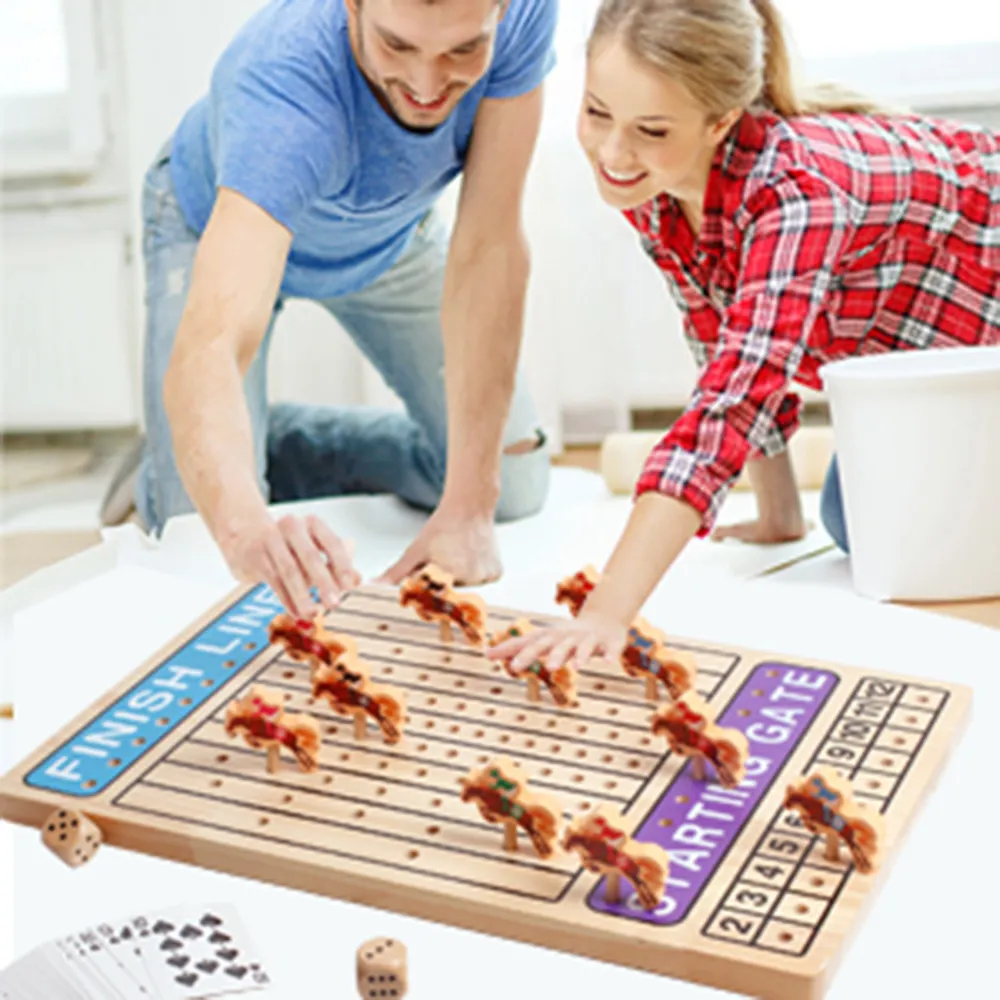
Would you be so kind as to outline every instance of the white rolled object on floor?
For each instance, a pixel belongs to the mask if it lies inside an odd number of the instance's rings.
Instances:
[[[612,494],[630,494],[652,449],[663,438],[664,431],[636,431],[611,434],[604,440],[601,451],[601,473]],[[797,484],[803,490],[817,490],[821,488],[832,456],[832,436],[830,428],[825,426],[808,426],[799,428],[788,445]],[[750,488],[745,473],[737,483],[735,488]]]
[[[875,600],[954,601],[1000,596],[1000,347],[965,347],[888,353],[833,363],[820,370],[830,398],[855,590]]]

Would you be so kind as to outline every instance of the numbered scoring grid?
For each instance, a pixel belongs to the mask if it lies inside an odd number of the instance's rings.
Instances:
[[[781,808],[702,931],[707,936],[792,956],[805,955],[835,904],[853,867],[846,859],[833,863],[824,858],[825,840],[806,831],[798,814]],[[821,765],[833,766],[851,778],[855,796],[885,813],[948,700],[948,691],[873,678],[863,678],[805,769],[805,773]]]
[[[403,741],[392,747],[376,737],[356,742],[350,723],[310,697],[309,668],[274,649],[233,696],[245,695],[256,682],[282,692],[289,712],[309,712],[322,726],[322,749],[318,771],[306,774],[284,765],[276,776],[266,773],[260,753],[230,739],[224,732],[225,705],[220,705],[179,744],[115,796],[116,806],[152,817],[185,818],[189,824],[253,838],[278,850],[292,846],[331,858],[375,862],[394,871],[416,871],[445,883],[484,888],[546,903],[559,903],[584,871],[574,854],[542,862],[526,849],[511,857],[500,849],[499,835],[458,794],[458,779],[500,753],[519,761],[533,778],[532,786],[559,799],[569,820],[605,801],[628,814],[670,752],[648,732],[647,716],[655,706],[643,698],[643,684],[613,665],[597,665],[579,672],[580,707],[568,711],[555,708],[546,692],[539,704],[526,701],[525,685],[460,641],[442,645],[437,627],[420,621],[394,599],[371,592],[353,595],[326,619],[328,627],[354,635],[375,683],[390,683],[406,692],[408,723]],[[711,699],[739,668],[739,655],[677,643],[698,657],[698,691]],[[493,630],[515,621],[511,613],[490,608],[489,623]]]

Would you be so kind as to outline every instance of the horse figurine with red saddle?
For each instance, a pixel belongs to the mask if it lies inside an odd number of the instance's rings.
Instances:
[[[336,714],[353,717],[355,739],[364,739],[367,733],[367,721],[370,717],[379,728],[386,743],[395,744],[401,741],[405,719],[405,693],[389,685],[377,685],[370,682],[367,667],[358,657],[341,656],[333,665],[322,665],[313,674],[312,696],[317,700],[325,699]]]
[[[356,642],[352,637],[330,632],[325,626],[320,615],[314,620],[298,618],[283,612],[272,620],[269,627],[269,642],[281,644],[286,654],[293,660],[310,664],[314,669],[323,663],[332,667],[342,656],[353,657],[357,654]]]
[[[556,591],[556,603],[566,606],[573,617],[578,616],[584,603],[600,580],[600,573],[591,564],[581,570],[559,582]]]
[[[291,714],[285,712],[283,694],[256,684],[245,697],[231,701],[226,710],[225,730],[232,738],[240,734],[251,748],[268,750],[268,771],[273,774],[278,770],[282,746],[292,752],[304,772],[316,771],[321,744],[320,726],[309,714]]]
[[[454,578],[435,564],[428,564],[404,581],[400,589],[400,604],[405,607],[411,607],[422,621],[439,623],[442,641],[448,643],[452,641],[452,626],[457,627],[471,646],[482,646],[485,639],[487,614],[485,602],[476,594],[462,594],[454,589]]]
[[[664,896],[669,870],[669,854],[660,845],[635,842],[625,830],[622,816],[611,806],[603,805],[576,819],[569,826],[563,839],[563,849],[578,853],[586,870],[606,875],[605,899],[611,905],[621,904],[620,882],[623,877],[631,883],[643,908],[651,912],[659,906]]]
[[[728,788],[736,787],[743,779],[750,746],[745,735],[736,729],[718,727],[712,720],[711,710],[700,696],[693,692],[688,692],[676,702],[660,706],[652,718],[652,732],[666,738],[672,752],[692,758],[692,776],[699,781],[705,780],[705,761],[712,763],[720,784]]]

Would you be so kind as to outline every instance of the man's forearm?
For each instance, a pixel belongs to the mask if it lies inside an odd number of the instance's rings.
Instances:
[[[170,424],[177,467],[188,494],[215,539],[221,543],[242,524],[266,514],[266,505],[256,478],[253,437],[239,366],[232,353],[221,345],[208,345],[196,355],[176,355],[165,380],[164,399]]]
[[[473,513],[492,514],[499,496],[499,470],[504,430],[514,389],[522,339],[529,260],[526,242],[520,233],[504,241],[482,246],[474,252],[453,247],[446,277],[442,310],[448,414],[448,462],[443,500]]]

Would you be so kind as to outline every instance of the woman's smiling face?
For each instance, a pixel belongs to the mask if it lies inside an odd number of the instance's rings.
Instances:
[[[700,204],[715,149],[729,125],[711,124],[705,111],[682,85],[638,61],[617,36],[598,41],[588,58],[585,93],[578,122],[578,138],[594,170],[602,198],[619,211],[634,208],[665,192],[681,199],[695,199]]]

